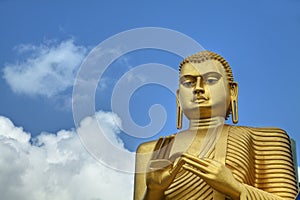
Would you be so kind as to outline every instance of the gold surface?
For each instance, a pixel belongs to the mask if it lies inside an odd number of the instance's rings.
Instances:
[[[188,129],[158,140],[141,144],[137,149],[136,170],[135,181],[134,200],[147,199],[151,200],[168,199],[180,200],[189,199],[212,199],[216,200],[227,199],[247,199],[251,200],[278,199],[294,199],[297,193],[295,172],[289,137],[283,130],[276,128],[257,128],[238,126],[233,126],[224,124],[225,119],[232,113],[232,119],[233,123],[238,123],[238,108],[237,104],[238,84],[234,82],[230,65],[220,56],[212,52],[204,51],[184,59],[180,65],[179,88],[177,92],[177,127],[181,129],[182,119],[182,113],[189,119],[190,125]]]

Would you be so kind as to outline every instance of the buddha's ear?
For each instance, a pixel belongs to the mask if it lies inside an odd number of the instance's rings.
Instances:
[[[230,92],[231,106],[232,116],[232,120],[234,124],[238,123],[238,86],[237,82],[234,82],[230,84]]]
[[[177,129],[181,129],[182,127],[182,115],[183,117],[182,109],[180,104],[179,95],[179,89],[177,89],[176,94],[176,109],[177,107],[176,111],[177,117],[176,121],[176,125]]]
[[[230,92],[231,98],[237,99],[238,95],[238,83],[236,82],[232,82],[230,85]]]

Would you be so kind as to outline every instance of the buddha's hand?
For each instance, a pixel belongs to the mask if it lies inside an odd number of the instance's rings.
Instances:
[[[183,168],[197,175],[213,188],[218,191],[224,194],[229,196],[233,199],[240,199],[240,195],[244,192],[244,186],[239,182],[235,179],[230,169],[229,169],[223,164],[217,161],[207,158],[200,158],[187,154],[183,154],[182,156],[185,162]]]
[[[146,179],[147,189],[149,190],[161,192],[163,193],[170,185],[174,179],[177,173],[183,164],[183,162],[178,162],[174,167],[173,164],[169,159],[169,157],[172,146],[174,136],[169,136],[165,138],[166,139],[160,138],[157,142],[153,152],[152,157],[148,164],[148,170],[146,175]]]

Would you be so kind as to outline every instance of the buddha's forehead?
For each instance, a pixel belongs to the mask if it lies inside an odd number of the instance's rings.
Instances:
[[[215,60],[209,60],[199,63],[188,63],[184,64],[181,68],[180,76],[187,76],[185,75],[197,76],[205,74],[211,72],[216,72],[222,75],[222,76],[226,76],[225,71],[222,65],[219,61]]]

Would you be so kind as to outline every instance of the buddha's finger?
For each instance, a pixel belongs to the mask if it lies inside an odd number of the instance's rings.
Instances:
[[[218,170],[218,166],[212,164],[202,159],[192,160],[188,158],[186,158],[185,162],[190,165],[198,169],[207,174],[216,174],[214,173]]]
[[[170,172],[170,174],[177,174],[178,172],[181,168],[186,162],[185,163],[186,158],[181,157],[177,163],[172,169]]]
[[[191,160],[202,165],[209,166],[211,165],[209,162],[204,159],[201,159],[197,157],[184,153],[185,154],[181,155],[189,160]]]
[[[185,165],[183,165],[183,168],[188,171],[189,171],[198,176],[204,179],[210,179],[210,175],[200,171],[189,166]]]
[[[151,160],[153,160],[157,159],[161,146],[164,139],[163,137],[160,137],[156,143],[156,144],[153,151],[152,155]]]
[[[213,164],[211,165],[220,166],[221,164],[221,163],[217,161],[210,158],[203,158],[203,160],[207,162]]]
[[[159,153],[158,151],[157,159],[164,159],[164,157],[167,147],[170,142],[170,136],[167,136],[163,141],[160,148]]]
[[[170,154],[174,141],[174,135],[172,135],[168,137],[167,136],[168,140],[169,140],[165,150],[165,152],[163,156],[164,159],[169,159]]]
[[[192,160],[196,160],[199,159],[199,158],[189,154],[185,153],[183,153],[182,156]]]

